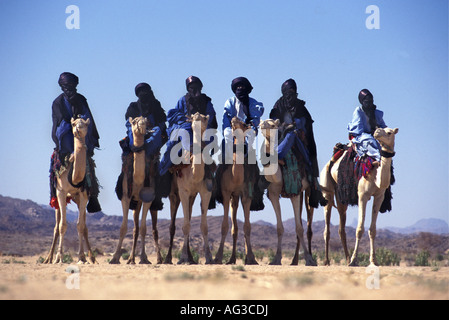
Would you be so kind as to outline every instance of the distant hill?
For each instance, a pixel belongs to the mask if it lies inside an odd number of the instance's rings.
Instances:
[[[389,230],[393,232],[404,234],[410,234],[422,232],[428,232],[438,234],[449,234],[449,226],[446,221],[441,219],[429,218],[425,218],[427,219],[422,219],[410,226],[404,228],[392,227],[386,227],[385,229]]]
[[[48,250],[51,243],[55,221],[54,210],[46,205],[40,205],[30,200],[17,199],[0,195],[0,255],[3,253],[25,255],[43,254]],[[444,221],[436,219],[424,219],[407,228],[389,228],[377,230],[376,245],[382,247],[394,248],[397,252],[416,252],[423,249],[436,253],[445,253],[449,248],[448,226]],[[115,249],[122,220],[122,216],[109,216],[101,212],[87,214],[87,222],[91,244],[102,252],[112,253]],[[252,224],[251,240],[254,248],[269,249],[275,250],[277,243],[277,234],[276,225],[263,221],[257,221]],[[76,228],[77,212],[68,211],[67,215],[68,227],[65,240],[65,247],[70,250],[77,251],[78,236]],[[209,216],[208,220],[209,240],[212,247],[217,248],[221,238],[221,232],[222,216]],[[291,251],[296,247],[295,223],[294,218],[284,221],[283,249]],[[315,221],[312,226],[313,232],[312,251],[324,251],[324,221]],[[200,217],[193,217],[191,224],[191,244],[198,250],[202,251],[202,237],[200,229]],[[160,244],[166,251],[169,241],[169,229],[170,221],[166,219],[159,219],[158,224]],[[175,238],[175,245],[180,246],[183,240],[182,227],[182,210],[178,210],[177,228]],[[331,250],[340,250],[341,246],[338,234],[338,226],[331,226]],[[349,248],[353,247],[355,240],[355,228],[347,225],[346,229]],[[244,250],[243,222],[238,220],[239,235],[238,242],[239,250]],[[151,247],[153,243],[152,238],[151,219],[147,218],[147,246]],[[130,214],[127,237],[124,244],[131,242],[133,222]],[[369,246],[367,231],[361,243],[361,250],[368,250]],[[230,229],[227,238],[228,245],[232,243]],[[303,225],[307,226],[304,220]]]

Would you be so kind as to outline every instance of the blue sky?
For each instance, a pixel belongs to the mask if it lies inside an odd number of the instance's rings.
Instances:
[[[106,214],[121,215],[121,206],[114,193],[115,184],[120,168],[120,148],[117,142],[125,135],[124,114],[129,103],[135,101],[134,88],[138,82],[148,82],[166,111],[175,106],[178,99],[185,94],[185,79],[192,74],[200,77],[204,85],[203,92],[211,97],[221,123],[224,102],[232,95],[230,83],[236,76],[247,76],[254,88],[251,96],[264,103],[266,111],[262,119],[266,119],[273,105],[280,95],[280,86],[287,78],[294,78],[298,84],[299,97],[305,100],[313,118],[319,165],[323,167],[330,157],[335,143],[347,141],[347,125],[358,102],[357,95],[362,88],[369,88],[374,95],[376,106],[385,112],[384,119],[389,126],[399,128],[394,163],[397,183],[393,186],[393,211],[379,216],[378,226],[407,226],[422,218],[433,217],[449,220],[448,192],[448,4],[447,0],[417,1],[404,0],[386,1],[303,1],[297,0],[193,1],[48,1],[0,0],[0,131],[3,137],[0,164],[0,194],[47,204],[49,199],[48,170],[53,144],[51,137],[51,103],[61,93],[57,81],[60,73],[67,71],[77,74],[81,80],[77,90],[87,98],[100,133],[101,150],[96,150],[97,173],[102,187],[100,201]],[[77,5],[80,11],[80,29],[66,29],[66,7],[70,5]],[[369,5],[378,5],[381,29],[368,30],[364,24],[369,15],[365,11]],[[275,215],[267,199],[265,211],[252,213],[252,222],[261,219],[274,223]],[[283,220],[292,217],[289,201],[283,200]],[[357,208],[348,210],[348,224],[357,217]],[[160,214],[160,218],[169,218],[169,207],[166,199],[165,208]],[[315,213],[315,220],[323,220],[323,211],[320,207]],[[219,206],[209,214],[221,215],[223,207]],[[336,210],[331,222],[338,223]]]

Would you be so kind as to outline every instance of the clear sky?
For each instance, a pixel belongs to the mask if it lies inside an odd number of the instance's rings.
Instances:
[[[2,145],[0,161],[0,194],[47,204],[49,200],[48,170],[53,146],[51,138],[51,103],[61,92],[57,82],[60,73],[67,71],[75,73],[81,79],[77,91],[87,97],[99,131],[101,150],[96,151],[97,174],[102,186],[100,201],[105,214],[121,216],[121,205],[114,193],[115,183],[121,167],[119,140],[125,136],[124,115],[129,103],[136,100],[133,87],[140,82],[148,82],[166,111],[175,106],[178,99],[185,94],[185,79],[191,75],[200,77],[204,85],[203,92],[210,96],[217,112],[220,129],[224,103],[232,94],[230,84],[233,78],[243,75],[250,80],[254,88],[251,96],[264,103],[266,110],[262,119],[267,119],[272,106],[279,97],[281,84],[288,78],[294,78],[298,84],[299,97],[305,100],[313,118],[319,165],[323,167],[330,157],[336,142],[347,142],[347,125],[358,102],[357,96],[360,89],[367,88],[374,94],[375,105],[385,112],[384,119],[389,127],[399,127],[394,164],[397,183],[393,187],[393,211],[379,216],[377,225],[404,227],[429,216],[448,220],[449,177],[448,156],[448,0],[387,0],[305,1],[297,0],[157,1],[151,0],[109,1],[50,1],[0,0],[0,110]],[[67,29],[65,20],[71,15],[65,11],[68,5],[79,6],[80,29]],[[366,20],[371,16],[365,10],[370,4],[379,7],[379,29],[367,29]],[[266,210],[252,214],[252,222],[261,219],[275,223],[274,211],[266,198]],[[283,220],[293,217],[289,200],[283,200]],[[169,201],[164,199],[165,208],[158,216],[169,219]],[[357,217],[357,209],[348,210],[348,224]],[[323,208],[315,210],[315,220],[323,220]],[[222,209],[220,205],[209,214],[222,215]],[[337,213],[334,209],[332,222],[337,223]]]

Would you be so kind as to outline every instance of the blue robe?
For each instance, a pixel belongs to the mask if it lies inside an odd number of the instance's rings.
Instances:
[[[72,126],[70,120],[73,116],[72,107],[67,99],[63,95],[62,99],[59,97],[55,100],[53,109],[59,108],[63,110],[59,111],[65,115],[58,124],[54,123],[55,130],[54,139],[57,144],[57,148],[61,155],[73,153],[74,149],[74,138],[72,130]],[[85,102],[82,108],[82,112],[78,115],[85,120],[89,118],[91,122],[88,128],[88,132],[86,136],[85,141],[89,154],[93,154],[95,148],[99,146],[98,137],[92,115],[89,108]],[[59,101],[59,105],[55,102]]]
[[[245,143],[251,146],[253,143],[258,132],[258,127],[262,116],[264,112],[263,104],[250,97],[249,100],[249,108],[248,106],[249,116],[243,110],[243,106],[235,96],[228,99],[225,103],[222,125],[224,140],[224,146],[222,149],[223,154],[221,159],[225,163],[232,163],[233,138],[231,126],[231,122],[234,117],[238,117],[241,121],[251,124],[252,131],[248,130],[245,134]]]
[[[348,129],[349,133],[353,138],[351,140],[356,147],[358,157],[369,156],[373,158],[377,161],[380,161],[381,156],[380,153],[381,147],[379,143],[371,134],[371,127],[369,123],[368,117],[363,110],[362,107],[358,107],[354,110],[352,121],[348,125]],[[385,128],[387,127],[383,119],[383,112],[377,109],[376,108],[375,114],[377,126],[381,128]]]
[[[168,125],[167,134],[169,138],[168,142],[166,144],[166,150],[160,162],[159,172],[161,176],[165,174],[173,164],[170,157],[170,153],[173,147],[181,141],[184,149],[190,150],[190,147],[193,143],[193,133],[191,123],[187,121],[188,110],[187,109],[186,97],[184,96],[178,100],[176,107],[168,111],[167,117]],[[209,101],[206,108],[206,113],[209,117],[207,129],[213,128],[213,124],[215,120],[216,114],[212,103]],[[182,132],[186,131],[189,133],[190,140],[183,139]]]

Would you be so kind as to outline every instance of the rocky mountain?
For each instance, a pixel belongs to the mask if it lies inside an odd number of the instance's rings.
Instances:
[[[449,234],[449,226],[445,220],[432,218],[428,218],[426,219],[422,219],[412,225],[408,227],[403,228],[393,227],[386,227],[385,229],[389,230],[393,232],[404,234],[410,234],[422,232],[428,232],[438,234]]]
[[[30,200],[16,199],[0,195],[0,253],[24,255],[45,254],[51,243],[55,221],[54,210],[47,206],[40,205]],[[443,253],[449,249],[449,235],[439,235],[447,229],[435,227],[442,226],[441,221],[424,221],[418,222],[406,230],[378,229],[376,240],[376,245],[395,249],[400,252],[415,252],[424,249],[434,252]],[[87,214],[87,222],[91,244],[106,253],[113,252],[116,245],[122,220],[122,216],[109,216],[101,212]],[[264,221],[257,221],[252,224],[251,238],[254,248],[275,250],[277,243],[277,233],[276,226]],[[65,246],[76,252],[78,239],[76,227],[77,212],[67,211],[68,229],[66,235]],[[222,217],[209,216],[208,220],[209,238],[212,248],[217,248],[221,237],[221,231]],[[292,251],[296,246],[295,223],[293,218],[284,222],[283,250]],[[312,228],[314,234],[312,244],[312,251],[324,251],[324,221],[314,221]],[[191,243],[201,251],[202,245],[202,237],[200,229],[200,217],[193,217],[191,224]],[[166,219],[159,219],[158,223],[159,237],[162,248],[168,248],[169,240],[169,229],[170,221]],[[183,219],[181,209],[176,222],[177,228],[175,239],[175,244],[181,246],[183,237],[182,230]],[[331,226],[331,250],[340,250],[341,246],[338,234],[338,226]],[[346,229],[349,247],[353,247],[355,240],[355,229],[348,225]],[[244,251],[243,222],[238,221],[239,238],[238,243],[240,250]],[[128,233],[124,243],[130,246],[133,224],[131,214],[128,226]],[[152,246],[152,236],[151,221],[150,216],[147,221],[147,227],[148,246]],[[369,249],[367,231],[361,245],[364,250]],[[230,229],[226,241],[232,243]],[[428,233],[431,229],[435,233]]]

